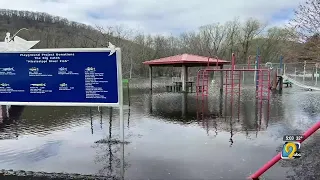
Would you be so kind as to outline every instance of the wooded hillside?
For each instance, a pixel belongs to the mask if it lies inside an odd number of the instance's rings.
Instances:
[[[302,48],[302,44],[297,42],[291,30],[275,27],[267,29],[266,25],[254,19],[249,19],[242,24],[237,18],[224,24],[216,23],[200,27],[197,32],[187,32],[183,33],[179,36],[151,36],[118,26],[119,27],[93,27],[79,23],[69,21],[64,18],[50,15],[46,13],[2,9],[0,12],[0,34],[4,36],[7,31],[14,33],[21,28],[28,28],[29,30],[20,32],[19,36],[28,40],[40,40],[40,43],[34,48],[46,48],[97,47],[107,47],[109,41],[123,49],[123,71],[125,77],[139,77],[147,75],[147,68],[141,63],[144,61],[183,53],[187,53],[208,56],[217,56],[222,59],[229,60],[232,52],[236,53],[237,59],[237,64],[246,63],[249,55],[255,55],[259,46],[263,62],[279,62],[280,55],[284,56],[286,62],[298,60],[298,55]],[[174,73],[171,68],[155,68],[158,75],[170,74]]]
[[[134,63],[140,66],[135,66],[133,70],[135,74],[140,75],[140,72],[144,72],[144,68],[141,63],[143,60],[138,52],[133,49],[137,49],[141,51],[145,51],[145,54],[152,54],[153,50],[140,45],[132,41],[126,40],[130,32],[120,27],[109,28],[95,27],[87,26],[87,25],[75,22],[71,22],[64,18],[50,15],[46,13],[0,9],[0,35],[2,35],[4,40],[5,32],[10,32],[13,34],[21,28],[28,28],[29,30],[20,32],[19,36],[27,40],[40,40],[40,43],[33,48],[84,48],[107,47],[109,41],[123,49],[123,68],[125,76],[127,76],[130,69],[131,58],[135,57]],[[153,57],[146,57],[146,59],[150,59]]]

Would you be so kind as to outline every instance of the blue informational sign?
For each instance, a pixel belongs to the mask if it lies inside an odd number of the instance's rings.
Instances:
[[[119,104],[119,89],[118,85],[122,83],[122,78],[119,79],[119,72],[118,68],[119,64],[117,51],[110,55],[110,50],[88,50],[84,49],[80,52],[69,48],[68,50],[52,52],[31,51],[18,53],[0,53],[0,102],[22,102],[21,104],[29,103],[30,105],[39,103],[51,105],[65,103],[72,105],[81,103],[86,104],[98,103],[99,104]]]

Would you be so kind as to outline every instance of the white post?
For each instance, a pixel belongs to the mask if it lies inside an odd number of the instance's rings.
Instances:
[[[295,68],[295,81],[297,78],[297,68]]]
[[[122,85],[119,85],[119,88],[121,88],[120,92],[121,92],[119,100],[120,102],[119,112],[120,124],[120,141],[124,143],[124,116],[123,101],[123,89]]]
[[[242,80],[244,84],[245,78],[244,74],[245,76],[245,71],[243,71],[243,72],[242,75]],[[243,70],[245,69],[245,67],[243,67]]]
[[[187,66],[183,65],[181,71],[181,75],[182,89],[183,92],[186,92],[186,82],[188,81]]]
[[[123,98],[123,89],[122,74],[122,70],[121,53],[121,49],[115,49],[115,46],[113,45],[109,42],[109,49],[110,47],[112,53],[113,49],[115,51],[117,51],[118,74],[118,78],[119,98],[119,117],[120,133],[119,131],[121,145],[120,149],[120,153],[124,156],[124,145],[125,141],[124,124],[124,117]],[[120,171],[121,179],[124,179],[124,157],[120,158]]]
[[[124,152],[125,154],[124,146],[124,142],[120,144],[120,176],[121,178],[119,179],[124,180],[125,170],[125,156]]]
[[[253,76],[255,77],[253,77],[254,83],[255,85],[256,83],[256,75],[257,71],[256,71],[255,70]],[[256,66],[255,65],[255,69],[256,70]]]
[[[318,77],[317,67],[315,67],[315,76],[316,74],[315,78],[316,80],[315,85],[317,85],[317,81]]]
[[[305,81],[306,67],[306,61],[304,61],[304,65],[303,78],[303,83]]]
[[[130,65],[129,78],[131,81],[132,77],[132,73],[133,67],[132,58],[130,58]]]
[[[313,82],[314,79],[314,69],[312,67],[312,73],[311,76]]]

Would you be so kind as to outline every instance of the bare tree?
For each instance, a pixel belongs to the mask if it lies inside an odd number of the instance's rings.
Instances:
[[[252,40],[257,36],[264,30],[265,26],[257,20],[250,18],[242,25],[240,29],[239,38],[241,46],[242,55],[240,55],[240,58],[243,62],[248,57],[249,53],[249,49],[251,46]]]
[[[203,40],[200,35],[195,32],[191,32],[187,33],[183,33],[180,35],[180,39],[181,49],[184,53],[189,53],[193,54],[202,55],[208,54],[208,52],[205,48],[203,42]]]
[[[319,34],[320,32],[320,1],[318,0],[308,0],[303,4],[299,5],[298,9],[295,11],[295,15],[291,22],[290,21],[290,25],[294,27],[299,35],[300,35],[300,39],[304,42],[308,39],[315,34]]]
[[[133,74],[140,75],[144,74],[144,71],[147,71],[147,68],[141,64],[144,61],[153,59],[155,51],[153,47],[153,39],[150,35],[146,35],[142,33],[137,33],[133,40],[133,43],[137,45],[134,49],[132,57],[132,61],[133,61],[131,68],[131,75]]]
[[[256,40],[261,49],[261,57],[262,55],[264,61],[276,62],[280,61],[278,60],[280,55],[287,55],[286,51],[287,47],[291,47],[293,45],[291,41],[290,42],[291,33],[289,29],[274,27],[269,29],[268,28],[266,36],[262,36],[261,38],[257,38]]]
[[[295,28],[296,32],[296,35],[298,35],[299,39],[298,39],[300,43],[303,43],[304,47],[300,55],[299,59],[308,60],[315,59],[319,59],[319,55],[320,46],[319,44],[320,40],[318,37],[320,33],[320,1],[318,0],[308,0],[303,4],[301,4],[295,12],[295,15],[289,25],[294,28]]]
[[[287,53],[291,55],[297,51],[286,45],[286,36],[282,35],[284,31],[273,29],[268,32],[266,36],[262,36],[261,32],[266,27],[261,23],[254,19],[249,19],[245,23],[241,23],[237,18],[232,21],[223,24],[217,23],[206,25],[201,27],[196,31],[182,33],[180,36],[153,36],[137,32],[124,26],[106,27],[99,26],[93,27],[84,24],[73,22],[61,17],[56,16],[52,16],[46,13],[41,13],[26,11],[20,11],[0,9],[0,33],[4,34],[8,31],[13,32],[23,27],[27,27],[30,31],[19,34],[23,38],[30,40],[40,40],[40,43],[35,46],[35,48],[68,48],[73,47],[78,48],[95,47],[107,47],[109,41],[117,46],[122,48],[122,60],[124,77],[132,78],[147,75],[147,68],[141,63],[144,61],[185,53],[207,56],[216,56],[229,60],[232,52],[240,54],[240,60],[246,60],[248,55],[259,45],[264,58],[274,59],[278,53]],[[313,38],[309,38],[308,46],[304,46],[309,51],[314,51],[318,45],[317,40],[317,36],[313,36]],[[175,70],[168,68],[157,68],[158,74],[162,75],[171,73],[175,74]],[[312,4],[313,7],[318,4]],[[293,44],[294,40],[290,40]],[[317,45],[315,47],[311,44]]]
[[[219,56],[221,51],[222,45],[222,44],[225,40],[227,36],[227,27],[218,23],[215,23],[217,24],[208,25],[200,27],[200,36],[202,40],[205,50],[206,51],[210,54],[207,55],[212,56]]]
[[[223,50],[220,56],[226,58],[232,57],[231,56],[231,55],[235,50],[238,47],[236,47],[239,43],[240,29],[240,24],[238,18],[237,18],[232,21],[230,21],[225,24],[226,28],[226,33],[227,33],[225,41],[222,48]]]

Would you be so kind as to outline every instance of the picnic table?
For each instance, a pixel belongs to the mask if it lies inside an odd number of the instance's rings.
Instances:
[[[283,79],[283,84],[286,84],[286,87],[289,87],[290,86],[291,88],[293,83],[287,79],[285,79],[284,81]]]
[[[171,85],[167,85],[166,87],[166,91],[169,92],[181,92],[182,88],[182,82],[180,81],[175,81],[174,83],[173,81]],[[187,81],[186,84],[186,91],[191,93],[194,92],[193,87],[195,84],[195,82],[193,81]]]

